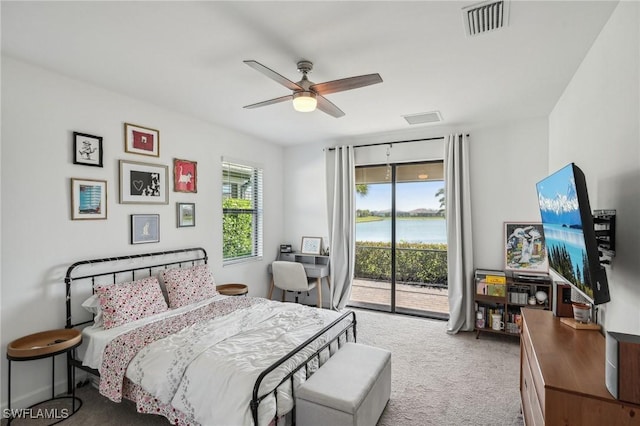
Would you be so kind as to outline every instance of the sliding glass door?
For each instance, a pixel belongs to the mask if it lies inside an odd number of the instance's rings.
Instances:
[[[448,318],[446,231],[444,199],[443,165],[441,161],[356,167],[356,254],[355,277],[350,304],[391,312],[399,312],[443,318]]]

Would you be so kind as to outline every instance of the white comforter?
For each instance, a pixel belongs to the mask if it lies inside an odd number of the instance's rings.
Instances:
[[[189,327],[177,333],[156,341],[143,348],[133,359],[127,368],[126,375],[130,380],[164,403],[168,403],[203,425],[253,425],[250,403],[254,384],[260,373],[294,348],[339,316],[337,312],[316,309],[294,304],[267,301]],[[282,415],[291,410],[293,404],[290,393],[290,380],[278,390],[278,415]],[[275,415],[275,400],[272,395],[261,402],[259,412],[259,425],[267,425]],[[261,388],[262,392],[272,389],[290,369],[285,366],[268,375]],[[311,346],[289,363],[305,358],[315,350]],[[296,376],[297,382],[304,379],[301,374]]]

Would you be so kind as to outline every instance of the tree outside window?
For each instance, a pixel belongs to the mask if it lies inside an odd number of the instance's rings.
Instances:
[[[223,225],[223,262],[233,262],[245,259],[258,258],[262,257],[262,170],[251,166],[227,162],[223,162],[223,185],[222,189]]]

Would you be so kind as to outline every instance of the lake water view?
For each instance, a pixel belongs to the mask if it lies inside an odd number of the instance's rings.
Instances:
[[[446,220],[443,218],[423,218],[419,219],[409,218],[399,218],[396,222],[396,241],[401,242],[424,243],[447,243],[446,232]],[[381,220],[356,223],[356,242],[391,242],[391,218],[385,218]]]

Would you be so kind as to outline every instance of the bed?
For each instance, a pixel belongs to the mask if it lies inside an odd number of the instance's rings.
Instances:
[[[118,403],[124,398],[134,401],[139,412],[163,415],[173,424],[201,424],[274,425],[295,422],[295,389],[323,365],[346,341],[356,341],[356,317],[353,311],[342,313],[297,304],[272,301],[263,298],[223,296],[217,293],[209,270],[207,252],[200,247],[81,261],[69,266],[66,276],[66,328],[82,328],[84,345],[68,359],[70,368],[79,368],[99,376],[99,393]]]

